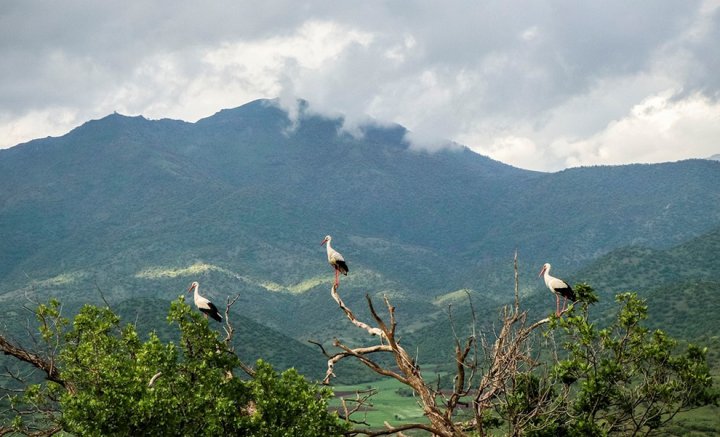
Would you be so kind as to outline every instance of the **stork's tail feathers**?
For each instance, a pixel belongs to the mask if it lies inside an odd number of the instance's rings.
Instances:
[[[578,299],[577,293],[569,286],[568,287],[557,290],[558,293],[563,297],[574,302],[576,302]]]
[[[211,310],[207,310],[201,309],[201,311],[209,316],[218,322],[222,322],[223,319],[222,318],[217,310],[213,311]]]
[[[208,304],[209,308],[205,309],[206,308],[199,308],[201,312],[202,312],[209,316],[218,322],[222,322],[222,317],[219,312],[217,308],[212,302],[208,302]]]
[[[349,270],[347,265],[345,261],[337,261],[336,263],[336,267],[339,272],[346,276],[347,276]]]

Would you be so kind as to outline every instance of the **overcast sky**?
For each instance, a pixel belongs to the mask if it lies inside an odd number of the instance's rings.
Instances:
[[[322,114],[344,114],[348,131],[370,118],[402,124],[413,132],[408,139],[418,148],[433,148],[448,138],[487,156],[524,168],[549,171],[583,165],[658,162],[710,156],[720,152],[720,0],[626,1],[500,1],[496,0],[396,1],[183,1],[62,1],[0,0],[0,149],[36,138],[62,135],[80,124],[113,113],[193,121],[258,98],[278,98],[291,112],[296,98],[308,99],[311,109]]]

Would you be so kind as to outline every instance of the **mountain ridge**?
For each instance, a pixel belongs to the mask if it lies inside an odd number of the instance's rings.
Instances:
[[[500,163],[461,146],[434,153],[411,150],[401,126],[366,125],[360,137],[341,131],[342,121],[301,112],[296,126],[285,112],[262,99],[194,122],[113,115],[86,123],[61,137],[37,140],[0,152],[0,169],[6,180],[0,195],[0,232],[6,243],[0,250],[0,299],[8,303],[28,290],[72,300],[92,299],[99,285],[112,301],[138,297],[153,289],[154,297],[167,298],[169,291],[187,287],[189,276],[152,280],[135,277],[148,267],[183,268],[202,262],[258,280],[245,282],[219,271],[201,271],[196,279],[228,294],[245,293],[249,317],[298,339],[314,338],[346,324],[327,294],[332,274],[319,243],[328,232],[349,263],[352,274],[342,282],[348,304],[364,306],[364,294],[393,296],[393,302],[409,309],[407,316],[440,314],[433,298],[465,288],[481,296],[496,296],[501,302],[512,274],[512,252],[521,251],[523,275],[535,274],[545,260],[574,271],[617,248],[639,243],[660,249],[702,234],[720,223],[720,163],[700,160],[651,165],[575,168],[556,173],[532,172]],[[313,284],[301,294],[269,291],[260,281],[284,291],[295,284]],[[523,285],[523,294],[534,293],[541,287],[534,281]],[[74,282],[43,281],[71,274]],[[291,319],[284,308],[302,308]]]
[[[614,316],[617,310],[615,295],[633,291],[648,304],[649,319],[643,323],[651,329],[661,329],[676,338],[698,344],[718,343],[720,331],[720,265],[714,255],[720,251],[720,225],[709,232],[668,248],[656,249],[639,246],[625,246],[612,251],[577,270],[566,269],[564,265],[552,265],[560,269],[555,274],[574,286],[579,283],[586,283],[596,291],[599,301],[591,306],[590,311],[594,322],[601,325]],[[476,293],[471,293],[454,300],[445,310],[452,311],[453,328],[447,314],[407,336],[407,342],[425,353],[426,359],[433,357],[436,363],[447,365],[454,355],[453,344],[446,340],[456,334],[461,338],[472,333],[472,319],[476,320],[476,330],[490,331],[498,321],[500,308],[513,303],[514,296],[509,275],[504,299],[498,299],[490,304]],[[521,307],[529,312],[529,321],[546,317],[555,311],[555,299],[536,272],[532,276],[520,276],[520,282],[538,283],[539,292],[521,297]],[[720,352],[716,348],[709,353],[711,367],[720,366]],[[472,300],[474,315],[470,311],[468,300]],[[521,256],[518,263],[524,264]]]

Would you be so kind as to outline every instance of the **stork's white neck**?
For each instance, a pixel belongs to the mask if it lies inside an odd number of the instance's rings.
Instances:
[[[193,297],[195,302],[197,302],[198,298],[199,298],[199,294],[198,290],[199,288],[199,284],[193,287]]]
[[[194,287],[194,291],[193,300],[195,304],[198,308],[203,307],[203,301],[208,299],[206,299],[199,295],[199,285],[198,285]]]
[[[544,281],[548,287],[550,286],[549,284],[552,279],[554,279],[550,274],[551,266],[548,266],[544,271],[544,276],[543,274]]]

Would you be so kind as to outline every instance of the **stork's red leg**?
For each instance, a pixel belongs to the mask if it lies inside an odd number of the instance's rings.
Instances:
[[[335,287],[337,288],[339,285],[339,270],[337,269],[335,269]]]
[[[566,306],[567,298],[564,298],[562,312],[564,312],[566,308]]]
[[[559,316],[560,314],[559,297],[560,296],[556,295],[556,315]]]

